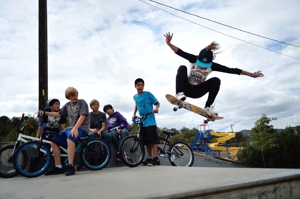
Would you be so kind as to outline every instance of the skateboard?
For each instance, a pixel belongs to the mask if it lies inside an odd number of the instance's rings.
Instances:
[[[190,111],[200,115],[206,118],[208,118],[203,122],[207,123],[210,121],[220,120],[224,118],[224,117],[217,115],[212,115],[212,116],[208,114],[208,110],[207,112],[206,110],[189,103],[188,102],[179,100],[175,97],[169,94],[166,94],[166,99],[172,104],[176,106],[176,107],[173,108],[173,111],[177,111],[178,109],[183,108]]]

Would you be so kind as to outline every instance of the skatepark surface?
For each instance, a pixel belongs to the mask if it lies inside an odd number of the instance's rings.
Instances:
[[[300,169],[271,169],[249,168],[229,168],[207,167],[177,167],[161,165],[152,167],[146,166],[139,166],[135,168],[131,168],[124,166],[107,168],[97,171],[84,170],[77,172],[72,176],[65,176],[64,174],[48,176],[43,175],[35,178],[28,178],[20,176],[6,179],[0,177],[0,199],[26,199],[33,198],[37,199],[58,198],[62,199],[66,198],[105,198],[114,199],[129,198],[133,199],[150,198],[204,198],[208,199],[223,198],[246,198],[269,199],[280,198],[284,199],[293,198],[300,198]]]

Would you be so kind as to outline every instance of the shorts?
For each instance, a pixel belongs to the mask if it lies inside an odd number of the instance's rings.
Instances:
[[[69,129],[65,129],[59,133],[61,134],[59,135],[54,136],[52,140],[53,140],[53,142],[60,145],[64,147],[65,147],[69,146],[67,144],[67,139],[68,139],[72,140],[76,145],[76,143],[80,138],[88,135],[88,133],[86,133],[83,129],[79,128],[78,129],[78,134],[77,138],[73,137],[71,134],[71,132],[72,128],[67,128]]]
[[[148,126],[146,127],[142,127],[140,133],[141,142],[143,145],[147,145],[148,146],[154,144],[158,144],[160,143],[159,138],[157,132],[157,126]]]

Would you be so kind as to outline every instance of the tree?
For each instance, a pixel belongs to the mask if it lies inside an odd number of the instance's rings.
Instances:
[[[273,147],[270,156],[270,167],[277,168],[300,168],[300,160],[299,156],[300,152],[300,130],[298,127],[296,131],[289,127],[287,127],[287,128],[280,132],[276,134],[275,139],[274,137],[275,143],[275,147]]]
[[[248,138],[249,138],[248,136],[243,134],[244,133],[238,132],[237,132],[234,139],[229,140],[227,141],[228,145],[230,143],[239,143],[248,142]]]
[[[178,132],[182,132],[180,133],[179,133],[174,136],[169,140],[172,142],[181,141],[186,143],[189,144],[190,144],[195,137],[195,136],[198,131],[196,128],[190,129],[184,127]]]
[[[273,146],[274,146],[274,134],[276,134],[277,133],[275,129],[274,130],[273,125],[270,125],[270,122],[277,119],[278,118],[268,118],[264,113],[261,118],[255,122],[255,127],[251,129],[250,134],[250,135],[252,138],[252,140],[251,145],[257,149],[261,151],[262,160],[265,168],[266,163],[265,161],[264,150],[265,150]]]
[[[252,140],[248,146],[238,152],[237,157],[239,162],[246,164],[252,165],[257,167],[272,168],[300,168],[300,160],[299,156],[300,150],[300,127],[296,127],[296,131],[293,129],[288,127],[280,132],[277,132],[269,123],[277,118],[268,118],[264,115],[255,123],[255,127],[251,129],[250,135]]]
[[[11,125],[12,121],[6,116],[1,116],[0,119],[0,142],[4,140],[7,135],[8,135],[11,130],[9,129],[11,129]]]
[[[0,141],[13,141],[17,139],[18,135],[17,128],[20,121],[20,118],[18,117],[14,117],[9,121],[7,121],[7,128],[5,129],[6,133],[6,135],[3,140]]]

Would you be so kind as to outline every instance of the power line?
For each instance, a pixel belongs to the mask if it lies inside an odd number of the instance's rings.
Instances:
[[[169,14],[182,19],[189,22],[197,25],[210,30],[218,33],[232,38],[243,42],[260,48],[273,52],[279,54],[292,58],[298,60],[300,60],[299,58],[295,57],[285,54],[282,53],[265,47],[249,42],[238,38],[224,33],[213,29],[202,25],[192,21],[179,16],[165,10],[153,5],[146,2],[142,0],[138,0],[140,1],[151,6],[156,8]],[[153,0],[148,0],[151,1]]]
[[[287,45],[288,45],[292,46],[297,47],[299,48],[300,46],[298,45],[288,43],[274,39],[260,35],[253,33],[237,28],[221,23],[204,17],[194,14],[178,9],[171,6],[166,5],[159,2],[157,2],[153,0],[148,0],[150,1],[163,6],[168,7],[175,10],[182,12],[189,15],[196,16],[196,17],[204,19],[214,23],[216,23],[220,25],[228,27],[242,32],[249,34],[266,39],[280,43]]]

